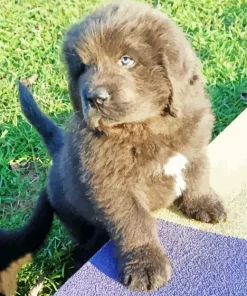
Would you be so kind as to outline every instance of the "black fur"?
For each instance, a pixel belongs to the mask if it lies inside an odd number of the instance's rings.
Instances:
[[[41,135],[44,142],[51,157],[54,158],[55,156],[60,150],[63,145],[63,131],[57,126],[43,113],[41,111],[34,100],[32,95],[28,89],[28,88],[24,86],[20,81],[19,84],[19,97],[22,111],[31,124],[35,127],[39,134]]]
[[[32,215],[24,227],[18,230],[0,230],[0,272],[6,269],[11,263],[20,258],[30,253],[34,253],[40,248],[44,241],[52,225],[53,217],[53,210],[48,199],[48,193],[45,187],[40,194],[36,207]]]
[[[33,214],[24,227],[18,230],[4,230],[0,229],[0,273],[10,266],[12,263],[28,254],[32,254],[40,248],[49,232],[53,222],[54,211],[49,200],[47,188],[44,188],[41,192]],[[22,110],[29,121],[36,129],[42,137],[49,153],[52,158],[56,158],[56,157],[63,146],[63,139],[64,141],[63,131],[52,122],[46,115],[41,112],[28,89],[23,84],[19,83],[19,96]]]
[[[19,83],[19,96],[23,112],[29,121],[36,129],[41,136],[52,158],[53,162],[49,174],[47,185],[49,198],[51,204],[55,212],[74,240],[78,244],[81,255],[77,259],[81,265],[87,261],[109,238],[107,233],[101,227],[98,221],[95,220],[94,210],[88,198],[83,198],[88,189],[86,184],[79,181],[79,179],[73,177],[75,171],[79,171],[79,166],[78,151],[69,150],[70,145],[64,145],[64,142],[71,141],[70,137],[70,133],[63,134],[63,131],[56,126],[39,108],[35,102],[33,96],[25,86]],[[78,173],[78,178],[80,174]]]

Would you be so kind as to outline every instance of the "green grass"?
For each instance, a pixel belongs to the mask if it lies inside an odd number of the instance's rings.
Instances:
[[[81,0],[55,0],[51,1],[37,0],[2,0],[0,12],[0,172],[0,226],[6,228],[13,228],[20,227],[31,213],[39,190],[44,184],[50,163],[43,145],[36,133],[21,115],[17,97],[16,81],[20,78],[28,78],[35,74],[39,75],[38,80],[32,85],[31,89],[41,108],[59,124],[63,124],[70,115],[71,108],[67,91],[67,85],[64,67],[60,61],[60,50],[63,35],[68,26],[92,10],[99,1]],[[240,93],[247,89],[247,17],[246,0],[224,0],[220,1],[210,0],[168,0],[159,3],[163,9],[179,23],[187,34],[203,62],[205,75],[208,81],[208,90],[211,95],[213,107],[216,117],[214,136],[221,132],[247,105],[240,99]],[[73,246],[60,224],[56,221],[46,245],[35,259],[34,263],[25,267],[20,274],[18,295],[26,295],[41,274],[45,275],[44,289],[41,295],[51,295],[64,281],[71,268],[71,253]],[[11,161],[17,161],[23,164],[14,170],[10,170],[9,165]]]

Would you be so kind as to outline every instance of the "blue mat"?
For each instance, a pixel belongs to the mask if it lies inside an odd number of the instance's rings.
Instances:
[[[160,220],[158,222],[160,239],[168,255],[173,266],[173,275],[168,284],[157,291],[148,293],[132,292],[117,282],[117,265],[113,255],[114,251],[114,245],[110,242],[107,244],[77,273],[54,295],[78,295],[97,296],[112,295],[116,296],[139,295],[188,296],[247,296],[247,241],[243,239],[234,238],[195,229]]]

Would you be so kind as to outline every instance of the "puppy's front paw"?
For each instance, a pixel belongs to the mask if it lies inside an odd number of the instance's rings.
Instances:
[[[187,216],[206,223],[215,223],[226,220],[227,215],[224,207],[222,203],[219,199],[217,195],[213,193],[213,194],[206,196],[204,196],[200,198],[192,199],[188,202],[183,201],[180,207],[183,213],[187,215]]]
[[[159,248],[148,248],[144,248],[136,249],[124,256],[121,261],[120,266],[120,280],[123,284],[127,286],[132,290],[142,291],[146,291],[155,290],[167,283],[171,276],[172,269],[168,259],[164,252]]]

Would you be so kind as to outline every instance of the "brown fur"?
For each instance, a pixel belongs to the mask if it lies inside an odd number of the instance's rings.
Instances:
[[[143,4],[132,3],[111,4],[98,10],[70,30],[64,48],[69,73],[71,98],[75,111],[74,122],[65,144],[63,168],[68,163],[74,153],[78,153],[80,165],[80,182],[89,186],[90,200],[93,204],[96,217],[103,223],[118,248],[120,275],[123,283],[135,290],[154,290],[163,285],[169,280],[171,273],[171,266],[159,242],[155,221],[150,212],[157,208],[170,206],[176,199],[174,189],[176,178],[160,173],[155,173],[159,165],[163,166],[179,152],[189,161],[183,172],[187,187],[182,196],[181,210],[189,216],[204,222],[216,222],[225,217],[225,211],[218,197],[209,185],[209,172],[206,147],[210,140],[213,120],[209,101],[206,94],[198,60],[194,52],[178,27],[163,14]],[[105,87],[111,95],[110,101],[96,108],[90,107],[85,93],[96,90],[99,86]],[[121,67],[117,61],[124,55],[128,55],[136,61],[136,65],[132,68]]]
[[[11,296],[15,293],[17,286],[17,275],[22,267],[24,265],[31,262],[32,258],[30,254],[27,254],[21,258],[11,263],[9,267],[5,270],[0,272],[0,293],[1,293],[6,296]]]

